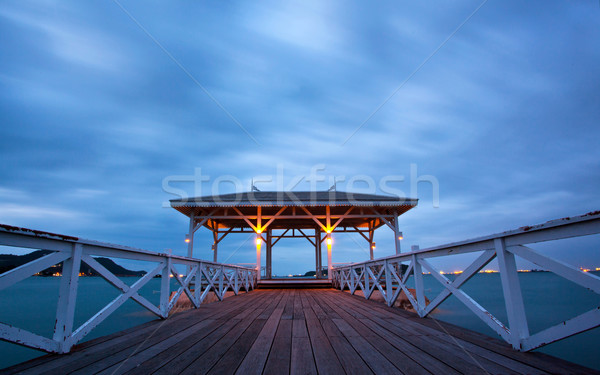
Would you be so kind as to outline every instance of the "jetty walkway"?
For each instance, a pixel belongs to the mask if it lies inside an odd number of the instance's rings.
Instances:
[[[64,355],[50,354],[1,371],[2,374],[123,374],[285,374],[371,374],[479,374],[483,373],[498,374],[597,373],[592,370],[540,353],[525,353],[516,351],[503,341],[429,318],[420,318],[415,314],[333,289],[260,289],[227,298],[222,302],[203,304],[199,308],[176,313],[167,320],[156,320],[131,329],[76,345],[71,353]]]

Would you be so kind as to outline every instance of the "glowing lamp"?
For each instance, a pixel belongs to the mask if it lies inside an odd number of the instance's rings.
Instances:
[[[403,240],[403,233],[401,232],[399,232],[398,240]]]
[[[375,242],[373,242],[371,246],[372,249],[375,250],[376,246]]]
[[[331,251],[332,243],[332,239],[329,235],[326,240],[327,248],[330,252]]]
[[[259,236],[258,235],[256,239],[256,243],[257,249],[261,250],[260,249],[262,244],[262,238]]]
[[[186,235],[185,240],[186,243],[190,243],[190,239],[189,235]]]

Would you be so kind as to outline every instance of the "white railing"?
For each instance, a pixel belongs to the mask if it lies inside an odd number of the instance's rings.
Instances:
[[[78,342],[130,298],[160,318],[166,319],[181,295],[185,292],[196,309],[212,290],[219,300],[223,299],[227,290],[232,290],[236,295],[243,287],[247,292],[256,287],[256,273],[254,269],[205,261],[162,253],[157,253],[138,249],[14,227],[0,225],[0,245],[23,248],[50,250],[51,253],[0,275],[0,291],[39,272],[62,262],[62,272],[53,338],[49,338],[0,322],[0,339],[48,352],[67,353]],[[74,316],[77,299],[78,283],[81,262],[84,262],[120,291],[119,295],[79,327],[74,327]],[[133,284],[128,286],[96,260],[95,256],[150,262],[153,264],[153,268]],[[157,307],[137,292],[158,274],[161,278],[160,287],[160,302]],[[179,285],[177,291],[171,297],[170,282],[173,277]],[[175,266],[184,266],[188,275],[181,275]]]
[[[359,287],[368,300],[377,287],[389,306],[393,306],[402,290],[411,303],[420,317],[426,317],[452,294],[477,316],[517,350],[528,351],[594,328],[600,326],[600,306],[554,326],[545,329],[532,335],[529,331],[524,303],[518,278],[515,256],[520,257],[600,295],[600,278],[563,262],[548,257],[526,246],[528,244],[596,234],[600,233],[600,212],[594,212],[581,216],[561,219],[530,227],[525,227],[503,233],[421,250],[416,247],[410,252],[380,259],[333,268],[333,286],[342,290],[347,287],[353,295]],[[508,319],[508,326],[503,323],[462,290],[461,286],[486,266],[495,257],[498,262],[501,283]],[[446,277],[427,260],[431,258],[468,253],[483,252],[452,281]],[[426,304],[423,282],[423,271],[429,272],[445,289]],[[413,276],[415,295],[411,294],[406,283]]]

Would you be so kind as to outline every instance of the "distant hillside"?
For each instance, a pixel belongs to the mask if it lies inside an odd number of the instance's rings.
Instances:
[[[39,250],[28,254],[20,255],[0,254],[0,273],[3,273],[17,267],[39,258],[53,252],[46,250]],[[125,268],[119,265],[109,258],[101,258],[95,258],[97,261],[111,272],[117,276],[143,276],[147,271],[133,271]],[[38,273],[43,276],[50,276],[57,272],[62,273],[62,263],[48,268]],[[100,275],[83,261],[80,268],[80,272],[88,276],[98,276]]]

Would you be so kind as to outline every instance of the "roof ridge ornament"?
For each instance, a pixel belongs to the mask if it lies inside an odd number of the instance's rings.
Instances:
[[[255,192],[254,191],[260,192],[260,190],[256,187],[254,183],[254,179],[252,179],[251,182],[251,191]]]
[[[334,176],[334,180],[333,185],[327,190],[330,191],[337,192],[337,185],[336,187],[337,183],[336,179]]]

